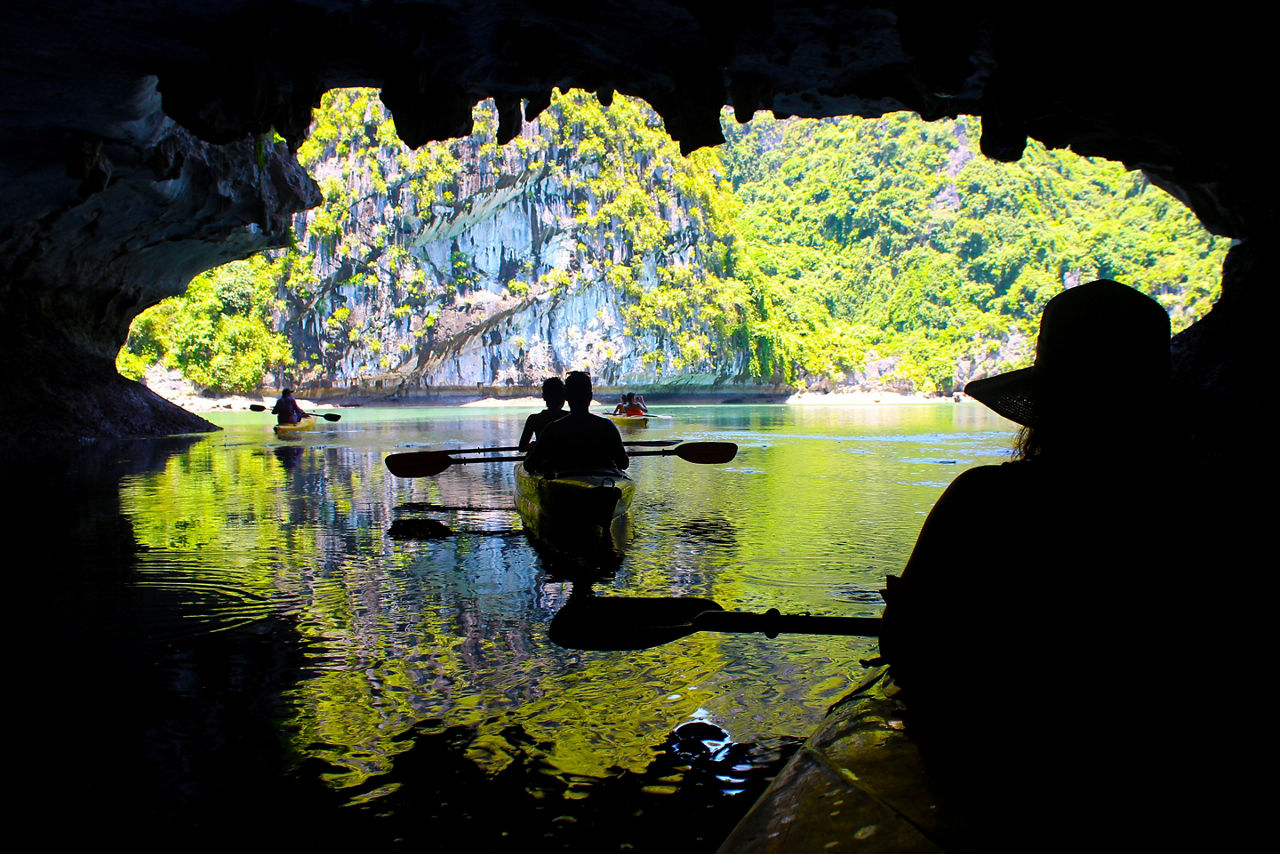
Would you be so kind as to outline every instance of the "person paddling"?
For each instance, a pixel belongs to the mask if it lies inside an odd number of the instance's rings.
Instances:
[[[547,408],[541,412],[532,414],[527,418],[517,448],[522,452],[527,452],[536,438],[540,437],[542,430],[551,423],[562,418],[567,414],[563,409],[565,401],[565,383],[558,377],[550,377],[542,383],[542,396]]]
[[[277,416],[277,424],[297,424],[305,417],[313,417],[302,410],[293,395],[293,390],[286,387],[270,412]]]

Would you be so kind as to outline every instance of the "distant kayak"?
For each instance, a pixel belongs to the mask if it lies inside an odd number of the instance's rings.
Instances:
[[[614,424],[620,428],[626,427],[633,428],[642,428],[648,426],[650,419],[657,417],[646,414],[642,415],[625,415],[609,414],[605,416],[610,419]]]
[[[305,417],[295,424],[278,424],[274,425],[274,430],[277,436],[284,437],[294,436],[314,429],[316,425],[317,419],[313,417]]]

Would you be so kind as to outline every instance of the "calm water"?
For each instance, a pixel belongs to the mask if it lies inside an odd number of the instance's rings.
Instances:
[[[381,461],[387,452],[422,447],[503,445],[515,442],[525,410],[436,408],[387,410],[357,409],[295,442],[275,439],[267,415],[216,416],[223,433],[174,441],[93,446],[31,502],[28,535],[49,539],[68,568],[37,586],[51,620],[50,649],[68,656],[40,690],[56,745],[45,751],[49,785],[78,802],[103,833],[124,838],[228,835],[252,814],[259,837],[290,841],[358,839],[428,848],[457,831],[478,845],[596,850],[711,850],[832,703],[859,681],[874,640],[701,634],[640,652],[567,651],[549,643],[546,626],[573,589],[530,545],[512,508],[512,464],[459,465],[432,479],[392,478]],[[960,470],[1008,458],[1010,425],[972,404],[921,406],[799,407],[767,406],[672,407],[669,419],[623,438],[733,441],[742,449],[730,465],[699,466],[673,458],[637,458],[632,537],[620,566],[594,584],[604,595],[708,597],[731,609],[875,616],[885,573],[900,571],[928,509]],[[386,531],[399,518],[440,519],[454,533],[435,540],[392,539]]]

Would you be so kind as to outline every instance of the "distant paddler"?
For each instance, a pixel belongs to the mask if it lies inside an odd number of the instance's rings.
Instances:
[[[564,381],[557,377],[550,377],[542,383],[542,397],[547,406],[543,411],[530,415],[526,420],[518,445],[518,451],[527,452],[535,439],[540,437],[546,426],[566,416],[564,406],[566,398]]]
[[[273,407],[271,413],[277,415],[277,425],[290,425],[297,424],[304,418],[311,418],[312,416],[301,409],[296,400],[291,389],[285,388]]]
[[[607,419],[589,412],[592,399],[592,385],[589,375],[579,370],[570,373],[564,383],[566,398],[571,414],[545,425],[523,463],[530,472],[548,473],[623,470],[629,466],[629,460],[617,428]]]

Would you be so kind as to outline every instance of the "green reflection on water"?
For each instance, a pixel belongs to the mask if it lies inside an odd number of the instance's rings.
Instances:
[[[637,653],[567,651],[549,643],[546,624],[570,593],[570,584],[550,578],[512,511],[513,476],[508,464],[456,467],[436,478],[410,482],[390,477],[381,462],[385,452],[455,440],[465,445],[508,444],[517,436],[526,411],[443,409],[355,410],[295,442],[279,441],[262,418],[237,414],[214,416],[226,430],[171,458],[160,472],[126,478],[120,499],[144,550],[138,561],[140,584],[180,592],[190,631],[217,631],[275,615],[289,618],[308,645],[308,672],[287,697],[291,715],[281,726],[298,760],[321,759],[329,767],[323,778],[361,800],[395,789],[394,757],[413,747],[415,735],[464,725],[474,731],[466,755],[493,774],[530,749],[564,778],[595,778],[646,768],[669,731],[690,718],[714,721],[740,743],[804,736],[862,673],[858,660],[874,654],[874,642],[861,639],[700,635]],[[636,458],[632,469],[639,482],[630,544],[620,569],[596,584],[597,592],[631,596],[682,595],[710,597],[731,608],[846,615],[876,614],[884,575],[902,568],[925,514],[948,482],[968,466],[1005,460],[1011,433],[1006,423],[972,404],[890,407],[672,407],[673,418],[634,437],[732,440],[742,447],[737,460],[725,466],[695,466],[673,458]],[[400,516],[429,516],[449,523],[455,535],[432,541],[395,541],[385,531]]]

